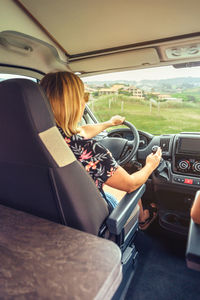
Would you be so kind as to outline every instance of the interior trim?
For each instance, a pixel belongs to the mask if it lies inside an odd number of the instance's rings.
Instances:
[[[27,15],[31,18],[34,23],[38,25],[43,32],[53,41],[56,45],[57,46],[64,52],[66,56],[69,56],[68,52],[63,48],[60,44],[49,32],[41,23],[37,20],[23,4],[18,0],[13,0],[25,13]]]
[[[113,52],[118,52],[122,51],[124,52],[132,50],[135,48],[139,49],[144,47],[155,46],[155,44],[159,44],[174,41],[191,38],[200,37],[200,32],[197,32],[193,33],[183,35],[175,36],[174,36],[166,38],[154,40],[147,41],[139,43],[125,45],[111,48],[107,48],[94,51],[80,53],[72,55],[69,55],[69,62],[71,62],[77,60],[82,59],[88,56],[93,56],[93,57],[101,55],[109,54],[113,54]]]
[[[45,74],[43,71],[32,68],[25,67],[16,65],[2,64],[0,64],[0,67],[5,67],[19,69],[25,70],[38,73],[42,75],[43,77]]]

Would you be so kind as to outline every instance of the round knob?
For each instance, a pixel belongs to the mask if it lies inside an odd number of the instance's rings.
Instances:
[[[185,171],[190,169],[190,162],[187,160],[182,160],[178,162],[178,168],[181,170],[185,170]]]
[[[194,171],[195,171],[200,173],[200,162],[198,161],[196,161],[193,165],[192,167]]]
[[[152,149],[152,153],[155,154],[159,147],[160,146],[153,146]]]

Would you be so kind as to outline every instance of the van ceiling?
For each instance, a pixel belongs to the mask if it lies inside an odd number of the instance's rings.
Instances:
[[[200,6],[200,0],[100,0],[58,0],[0,0],[4,9],[0,11],[0,58],[1,67],[12,66],[32,69],[41,74],[58,70],[70,70],[74,72],[78,72],[84,76],[109,72],[135,69],[156,66],[182,64],[190,62],[194,63],[200,61],[200,46],[200,20],[199,16]],[[192,55],[179,57],[171,55],[172,48],[180,47],[184,51],[190,51]],[[22,48],[31,50],[22,52]],[[193,55],[196,50],[198,54]]]
[[[21,3],[56,40],[66,51],[70,56],[88,52],[93,52],[97,50],[135,44],[189,34],[199,32],[200,24],[199,12],[200,10],[200,0],[143,0],[103,0],[99,1],[91,0],[61,0],[57,1],[53,0],[18,0],[14,2]]]

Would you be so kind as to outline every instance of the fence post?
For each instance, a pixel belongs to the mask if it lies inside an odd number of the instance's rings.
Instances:
[[[124,106],[124,101],[122,101],[121,104],[121,112],[123,112]]]
[[[109,110],[111,107],[112,99],[109,99]]]
[[[150,115],[152,112],[152,103],[150,99]]]
[[[158,113],[160,116],[160,101],[158,101]]]

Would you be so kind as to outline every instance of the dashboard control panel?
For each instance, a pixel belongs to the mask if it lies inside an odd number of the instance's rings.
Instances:
[[[189,177],[178,175],[173,175],[172,178],[172,182],[182,184],[189,186],[193,186],[195,187],[200,186],[200,178]]]
[[[181,173],[195,175],[195,176],[198,175],[200,176],[200,158],[192,157],[184,157],[176,156],[175,159],[175,171]]]
[[[197,178],[200,177],[200,134],[186,134],[183,133],[181,134],[176,135],[174,142],[174,151],[173,149],[174,154],[173,159],[173,172],[176,173],[185,175],[189,175],[197,177]]]

